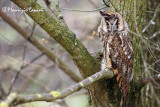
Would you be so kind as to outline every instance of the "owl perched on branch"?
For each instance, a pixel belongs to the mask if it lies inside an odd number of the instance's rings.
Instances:
[[[122,106],[126,98],[127,93],[128,89],[128,85],[131,80],[132,80],[133,76],[132,70],[133,68],[133,51],[131,43],[129,39],[128,26],[126,22],[119,13],[113,12],[104,12],[100,11],[100,13],[102,16],[101,24],[100,25],[98,29],[100,39],[102,43],[103,49],[103,56],[101,66],[101,70],[110,69],[114,71],[115,76],[122,94],[121,99],[120,105]]]

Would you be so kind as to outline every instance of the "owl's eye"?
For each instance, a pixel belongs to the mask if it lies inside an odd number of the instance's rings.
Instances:
[[[117,27],[118,25],[118,20],[116,23]]]
[[[109,18],[107,17],[105,17],[105,20],[109,20]]]
[[[115,15],[113,14],[110,15],[112,16],[110,17],[115,18]]]
[[[106,21],[106,24],[109,25],[109,23],[110,22]]]

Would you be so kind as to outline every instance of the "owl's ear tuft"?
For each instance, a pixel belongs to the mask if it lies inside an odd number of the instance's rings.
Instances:
[[[107,13],[105,12],[107,11],[102,11],[101,9],[100,13],[103,17],[107,18],[111,18],[111,15]]]
[[[102,16],[105,16],[105,13],[103,11],[99,11]]]

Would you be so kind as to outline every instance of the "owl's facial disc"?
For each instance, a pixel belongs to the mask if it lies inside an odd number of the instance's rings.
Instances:
[[[117,23],[118,19],[108,19],[110,20],[106,20],[107,28],[108,28],[108,32],[111,32],[109,33],[114,34],[115,31],[117,31]]]
[[[114,31],[118,31],[117,30],[118,25],[117,27],[118,24],[118,20],[116,15],[111,13],[103,13],[102,16],[104,17],[106,25],[107,25],[107,29],[106,29],[109,33],[113,34],[116,32]]]
[[[117,31],[121,30],[120,29],[119,26],[120,21],[119,23],[119,18],[118,14],[117,14],[113,12],[106,12],[100,11],[100,13],[103,17],[103,27],[104,25],[103,29],[104,31],[110,33],[112,35]]]

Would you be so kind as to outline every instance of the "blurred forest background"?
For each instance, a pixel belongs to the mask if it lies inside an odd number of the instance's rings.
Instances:
[[[58,63],[54,63],[40,51],[38,50],[32,45],[23,38],[11,27],[0,17],[0,100],[4,100],[4,96],[11,92],[16,92],[22,94],[47,93],[53,90],[60,91],[76,83],[71,78],[64,73],[62,69],[59,68]],[[62,12],[65,22],[70,29],[75,33],[77,38],[81,41],[90,53],[95,53],[101,50],[101,45],[100,41],[98,37],[93,36],[93,33],[97,31],[101,18],[99,11],[93,10],[105,6],[104,5],[101,0],[60,0],[59,5],[63,7]],[[143,20],[143,25],[142,32],[143,38],[140,39],[141,43],[140,42],[141,46],[139,46],[141,54],[139,56],[141,60],[140,65],[142,72],[143,77],[147,77],[158,74],[160,75],[160,0],[147,0],[145,16]],[[21,14],[20,12],[4,12],[16,22],[32,36],[33,36],[42,44],[65,62],[67,66],[71,68],[80,78],[81,76],[77,68],[74,64],[71,58],[67,53],[63,47],[53,39],[41,28],[25,13]],[[83,89],[63,99],[52,102],[36,102],[20,105],[15,107],[81,107],[88,107],[89,103],[89,97],[86,90]],[[141,102],[144,107],[160,107],[160,83],[156,81],[149,83],[141,89]],[[5,7],[11,7],[17,9],[19,8],[9,0],[0,0],[0,8],[2,9]],[[43,0],[36,0],[39,4],[54,16],[54,14],[50,11],[46,5]],[[88,12],[81,12],[77,10],[92,10],[94,11]],[[14,80],[17,72],[20,72],[15,82]],[[58,3],[58,0],[50,0],[51,2]],[[68,10],[65,9],[75,9],[78,11]],[[147,43],[148,45],[144,44]],[[116,1],[119,2],[119,0]]]

